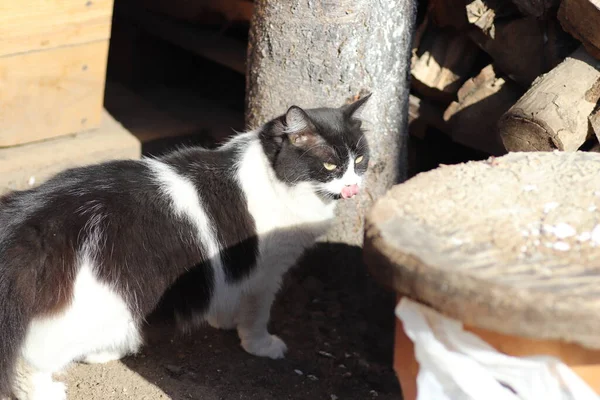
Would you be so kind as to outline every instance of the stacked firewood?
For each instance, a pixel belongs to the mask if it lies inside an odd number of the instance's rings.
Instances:
[[[410,131],[413,136],[422,137],[427,129],[436,129],[450,136],[453,141],[491,155],[501,155],[508,151],[595,150],[599,148],[600,128],[600,0],[429,0],[414,39],[411,74]]]

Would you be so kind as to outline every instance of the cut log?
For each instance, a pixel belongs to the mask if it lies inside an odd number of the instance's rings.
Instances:
[[[462,83],[469,77],[480,50],[466,36],[448,29],[441,29],[426,20],[423,24],[427,24],[419,41],[418,48],[413,49],[411,72],[413,78],[412,83],[414,89],[425,97],[431,97],[446,103],[451,102]]]
[[[366,221],[364,255],[371,272],[381,283],[392,287],[398,294],[427,305],[474,328],[490,330],[498,333],[542,340],[558,340],[600,350],[600,239],[598,235],[600,172],[600,153],[529,152],[509,154],[492,160],[441,167],[419,175],[389,191],[371,210]]]
[[[452,139],[456,142],[492,155],[503,155],[506,151],[496,128],[497,121],[519,98],[522,92],[517,85],[498,76],[492,65],[487,65],[477,76],[466,81],[458,92],[458,101],[451,103],[444,113],[443,118],[450,126]]]
[[[563,0],[559,9],[558,18],[564,29],[582,42],[588,52],[595,57],[600,59],[600,0]]]
[[[597,107],[590,115],[588,119],[589,119],[590,127],[596,137],[598,142],[600,142],[600,107]]]
[[[537,18],[541,19],[545,19],[551,12],[559,6],[560,0],[511,0],[523,14]]]
[[[442,117],[443,111],[435,104],[425,99],[421,99],[415,95],[410,95],[408,116],[409,130],[410,134],[421,139],[424,138],[427,128],[431,126],[445,133],[449,133],[448,126]]]
[[[363,216],[377,198],[383,195],[393,184],[406,178],[406,160],[407,116],[409,93],[409,56],[416,9],[414,0],[383,0],[376,2],[336,2],[332,1],[298,2],[292,7],[283,6],[279,0],[264,0],[257,3],[251,26],[248,56],[247,103],[247,124],[250,129],[282,113],[294,103],[302,107],[338,106],[368,92],[374,93],[361,113],[370,147],[371,157],[362,195],[337,206],[337,218],[323,240],[352,245],[362,245]],[[359,259],[349,262],[358,268]]]
[[[453,28],[457,30],[464,30],[469,26],[469,22],[467,18],[467,13],[465,7],[465,0],[430,0],[429,5],[428,13],[435,24],[442,28]]]
[[[493,33],[483,30],[474,30],[469,33],[470,38],[492,57],[496,66],[514,80],[527,87],[540,75],[548,71],[557,65],[567,56],[577,48],[578,44],[562,30],[557,22],[553,20],[541,22],[532,17],[527,17],[498,22],[492,27]]]
[[[547,74],[539,78],[514,106],[502,116],[499,122],[499,129],[504,145],[508,151],[550,151],[555,149],[567,151],[575,151],[585,142],[589,134],[588,117],[593,110],[600,97],[600,62],[589,55],[582,47]]]

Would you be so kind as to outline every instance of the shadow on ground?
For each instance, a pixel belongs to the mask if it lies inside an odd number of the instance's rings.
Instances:
[[[188,336],[178,335],[164,327],[153,326],[149,334],[149,342],[140,355],[122,360],[125,365],[159,388],[169,397],[175,399],[231,400],[236,399],[268,400],[275,399],[401,399],[400,391],[392,369],[394,297],[383,290],[367,275],[360,248],[338,244],[321,244],[307,254],[298,267],[290,273],[274,307],[271,330],[283,338],[290,349],[285,360],[278,361],[259,358],[246,354],[241,348],[235,332],[202,328]]]

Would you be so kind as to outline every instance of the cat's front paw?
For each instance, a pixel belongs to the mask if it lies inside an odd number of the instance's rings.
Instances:
[[[242,346],[244,350],[251,354],[262,357],[268,357],[274,359],[279,359],[283,358],[287,350],[287,347],[284,341],[275,335],[266,335],[260,338],[246,339],[242,340]]]

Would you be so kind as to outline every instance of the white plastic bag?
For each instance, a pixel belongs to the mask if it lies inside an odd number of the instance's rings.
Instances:
[[[416,358],[420,366],[417,382],[418,400],[599,400],[600,398],[582,379],[558,359],[550,357],[511,357],[498,352],[474,334],[464,330],[460,322],[446,317],[427,307],[403,297],[396,310],[397,317],[402,321],[406,334],[414,343]]]

